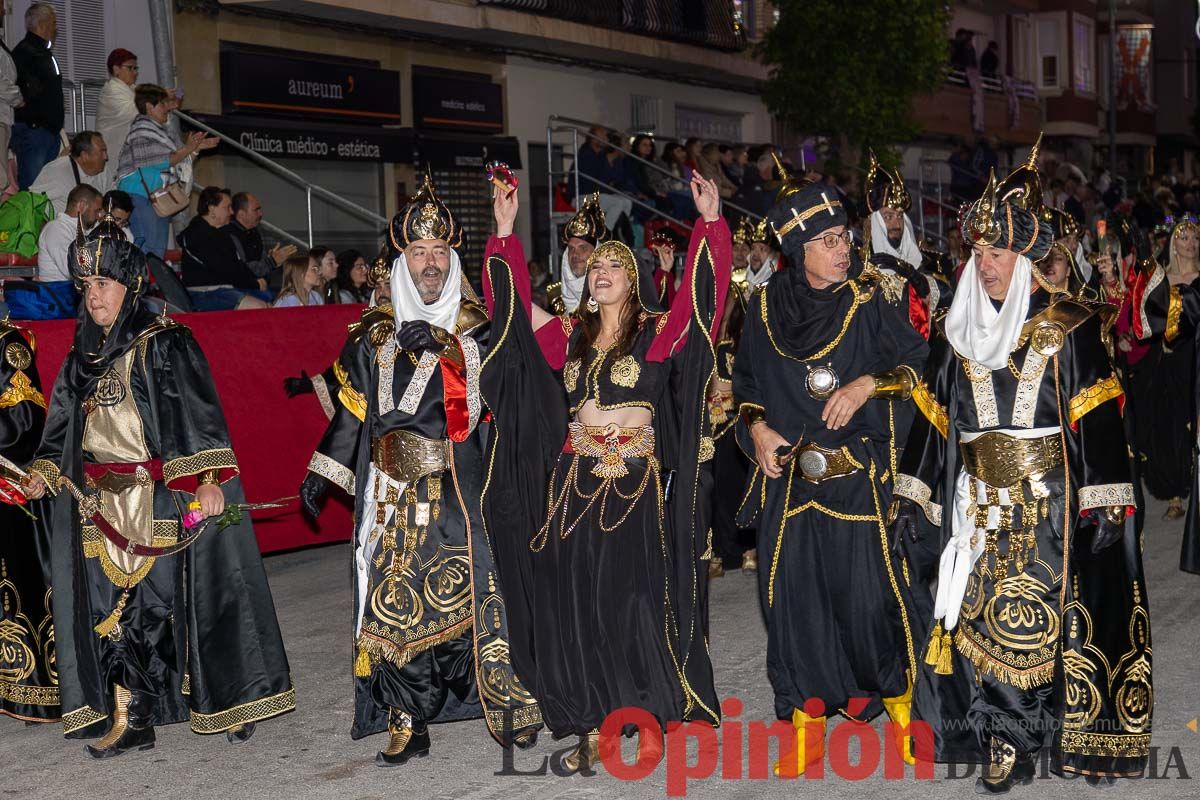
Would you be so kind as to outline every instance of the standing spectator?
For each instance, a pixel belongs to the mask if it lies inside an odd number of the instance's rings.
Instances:
[[[192,163],[197,152],[215,147],[220,141],[214,137],[207,137],[201,132],[188,133],[186,143],[182,143],[174,136],[167,123],[173,101],[164,88],[151,84],[142,84],[135,91],[135,104],[139,113],[132,123],[118,161],[117,173],[118,179],[117,187],[133,196],[134,208],[131,223],[136,241],[145,252],[162,258],[166,249],[171,219],[158,216],[151,202],[151,193],[170,182],[178,182],[190,187],[192,180]]]
[[[961,28],[956,31],[955,38],[951,45],[951,65],[953,69],[964,72],[978,67],[978,57],[973,42],[973,35],[969,29]]]
[[[63,211],[43,226],[38,242],[38,266],[37,281],[46,283],[61,282],[68,283],[72,280],[68,260],[68,249],[81,233],[90,230],[96,223],[102,208],[102,195],[89,184],[79,184],[70,191],[64,203]]]
[[[309,250],[309,256],[318,265],[321,282],[319,291],[325,304],[335,304],[339,302],[337,279],[338,266],[336,256],[332,249],[318,246]]]
[[[18,186],[26,190],[37,177],[43,166],[58,156],[61,149],[60,135],[64,120],[64,114],[61,71],[52,51],[52,45],[57,33],[57,17],[53,7],[46,3],[32,3],[24,14],[26,34],[11,53],[17,70],[17,84],[24,98],[24,105],[16,109],[10,147],[18,159]]]
[[[232,238],[222,231],[232,217],[232,202],[229,190],[212,186],[203,188],[199,196],[196,215],[179,237],[179,244],[183,251],[182,278],[197,311],[236,310],[266,308],[269,297],[265,291],[265,283],[259,279],[238,259]],[[137,216],[135,197],[135,221]]]
[[[46,164],[30,187],[30,191],[46,194],[57,214],[62,214],[66,208],[68,195],[78,184],[89,184],[102,195],[111,188],[111,180],[106,170],[109,154],[106,142],[100,134],[94,131],[82,131],[72,138],[69,151]]]
[[[265,247],[260,228],[263,213],[261,204],[255,195],[245,192],[240,192],[232,196],[233,219],[223,229],[232,239],[240,261],[247,267],[256,278],[265,279],[270,282],[273,271],[298,251],[294,245],[278,243],[269,251],[264,252]]]
[[[24,104],[21,92],[17,85],[17,70],[10,50],[0,40],[0,156],[3,162],[0,166],[0,193],[8,188],[9,176],[8,153],[14,118],[14,111]]]
[[[320,266],[311,256],[301,256],[293,255],[284,261],[282,290],[272,307],[279,308],[322,305],[322,299],[317,290],[321,287]]]
[[[107,60],[109,79],[102,88],[98,97],[95,124],[97,131],[114,147],[119,149],[125,142],[132,122],[139,113],[135,101],[134,87],[137,82],[139,71],[137,56],[129,50],[118,48],[110,53]],[[112,160],[106,171],[110,179],[115,177],[116,161]]]
[[[368,302],[371,292],[371,288],[368,282],[368,265],[366,259],[360,251],[353,249],[349,249],[338,254],[336,258],[338,267],[337,272],[337,283],[340,303],[349,304],[364,304]]]
[[[994,79],[998,79],[999,65],[999,47],[997,41],[989,41],[986,49],[980,58],[980,71],[983,77]]]

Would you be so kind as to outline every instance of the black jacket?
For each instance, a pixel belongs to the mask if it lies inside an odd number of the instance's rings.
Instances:
[[[12,55],[18,73],[17,82],[25,102],[24,106],[15,110],[15,121],[47,130],[55,134],[61,131],[64,121],[64,109],[62,77],[49,42],[29,31],[13,50]]]
[[[256,278],[247,266],[241,262],[232,238],[224,231],[214,227],[201,217],[197,215],[179,236],[179,242],[183,252],[182,269],[183,283],[189,287],[201,287],[230,285],[239,289],[254,290],[259,288]]]

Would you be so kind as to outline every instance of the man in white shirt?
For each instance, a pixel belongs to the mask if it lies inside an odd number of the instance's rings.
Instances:
[[[71,281],[71,273],[68,263],[68,249],[79,234],[81,224],[85,232],[96,224],[102,208],[102,195],[89,184],[80,184],[70,191],[66,199],[64,211],[44,226],[39,237],[38,268],[37,281],[42,282]]]
[[[9,183],[8,166],[8,151],[15,109],[25,104],[20,90],[17,85],[17,70],[7,47],[0,47],[0,191],[6,189]]]
[[[108,159],[108,149],[103,137],[95,131],[83,131],[72,137],[70,152],[47,163],[30,187],[31,191],[46,194],[55,210],[56,215],[62,215],[68,206],[68,194],[79,184],[88,184],[102,195],[111,189],[111,179],[105,169]]]

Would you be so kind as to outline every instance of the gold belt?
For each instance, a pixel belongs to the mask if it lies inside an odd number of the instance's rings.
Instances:
[[[817,483],[859,472],[860,467],[852,458],[846,448],[828,449],[811,442],[799,448],[795,457],[802,477],[810,482]]]
[[[402,483],[412,483],[425,476],[445,472],[452,460],[452,442],[447,439],[430,440],[405,430],[395,430],[374,440],[372,444],[372,456],[375,466],[391,478]]]
[[[644,458],[653,460],[655,451],[655,431],[651,426],[628,428],[616,426],[587,426],[576,421],[569,424],[569,437],[564,450],[578,455],[597,458],[598,462],[592,467],[592,474],[602,478],[621,478],[629,474],[625,459]]]
[[[995,430],[984,434],[970,442],[961,442],[960,447],[966,473],[992,487],[1005,488],[1016,486],[1024,479],[1045,473],[1063,464],[1063,456],[1059,433],[1033,439],[1018,438]]]

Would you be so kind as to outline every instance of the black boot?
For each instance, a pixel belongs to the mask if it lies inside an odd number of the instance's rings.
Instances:
[[[390,712],[389,723],[390,740],[387,746],[377,754],[376,765],[382,767],[390,767],[402,765],[412,758],[428,756],[430,748],[430,739],[426,723],[412,720],[406,715],[394,709]]]
[[[226,731],[227,740],[231,743],[242,743],[248,741],[254,733],[256,726],[254,722],[249,722]]]
[[[154,698],[150,695],[140,692],[131,692],[131,698],[127,707],[128,725],[131,729],[142,730],[153,726]]]
[[[94,745],[86,745],[86,750],[93,758],[102,759],[118,756],[130,750],[151,750],[155,745],[155,735],[153,727],[149,725],[139,729],[133,728],[130,724],[129,709],[132,700],[131,693],[123,687],[114,685],[114,699],[113,722],[108,732]]]
[[[1031,756],[1019,756],[1014,747],[1000,739],[993,737],[991,741],[991,760],[984,768],[983,775],[976,780],[975,789],[977,794],[986,795],[1003,794],[1009,792],[1014,785],[1029,785],[1035,777],[1035,765]]]
[[[536,745],[538,738],[538,734],[537,730],[529,730],[515,736],[512,743],[519,749],[524,750],[530,749]]]

